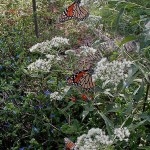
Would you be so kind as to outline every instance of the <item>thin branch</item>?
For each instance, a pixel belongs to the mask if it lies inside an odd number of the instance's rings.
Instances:
[[[143,109],[143,113],[145,111],[146,103],[148,98],[148,94],[150,85],[148,83],[146,89],[146,94],[144,100]]]
[[[36,0],[32,0],[33,12],[34,22],[35,28],[35,32],[37,39],[39,37],[38,30],[37,16],[36,9]]]

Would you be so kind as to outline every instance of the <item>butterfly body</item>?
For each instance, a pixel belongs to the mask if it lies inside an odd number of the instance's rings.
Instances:
[[[90,70],[84,70],[77,72],[77,73],[72,75],[72,77],[70,77],[67,79],[67,83],[71,85],[75,85],[83,87],[82,88],[87,90],[94,87],[95,85],[96,84],[92,81],[92,77],[90,73]]]
[[[64,22],[71,19],[75,19],[79,21],[80,21],[88,17],[89,14],[87,10],[82,6],[80,6],[80,1],[78,1],[76,0],[76,1],[67,8],[66,8],[62,14],[61,14],[59,18],[59,22]]]

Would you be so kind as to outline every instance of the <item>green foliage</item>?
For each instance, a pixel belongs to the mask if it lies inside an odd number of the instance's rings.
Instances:
[[[122,41],[118,43],[119,51],[115,51],[109,54],[105,53],[102,55],[107,57],[111,60],[118,59],[120,55],[133,61],[133,65],[131,66],[127,80],[120,83],[116,89],[111,85],[103,85],[102,81],[96,82],[96,90],[86,93],[93,96],[93,100],[87,101],[83,100],[81,95],[86,91],[82,90],[78,90],[78,87],[71,88],[67,93],[63,95],[63,99],[58,101],[50,98],[51,92],[59,91],[66,86],[66,76],[68,76],[74,71],[78,60],[70,55],[62,65],[56,64],[52,69],[52,73],[39,74],[31,77],[27,70],[27,66],[43,55],[29,52],[29,48],[33,45],[50,39],[56,36],[65,36],[70,39],[70,49],[81,46],[78,42],[80,38],[85,37],[90,35],[94,43],[99,37],[95,34],[94,30],[89,28],[83,32],[83,28],[78,28],[77,24],[71,21],[59,26],[56,22],[58,16],[63,8],[64,0],[59,0],[53,3],[46,1],[43,2],[37,1],[38,9],[38,21],[40,36],[41,37],[37,39],[34,33],[34,27],[32,15],[32,5],[30,2],[26,4],[21,1],[3,1],[0,5],[0,11],[3,15],[0,16],[0,96],[0,131],[0,149],[10,149],[14,150],[21,149],[26,149],[51,150],[55,149],[62,150],[64,147],[64,137],[68,137],[75,141],[77,137],[87,132],[92,128],[100,128],[104,130],[111,136],[115,127],[125,126],[130,129],[131,134],[127,143],[123,142],[117,143],[107,148],[107,150],[116,149],[143,149],[148,150],[150,142],[150,133],[149,128],[150,124],[150,98],[149,94],[150,80],[150,45],[149,34],[150,30],[144,27],[149,20],[150,12],[150,4],[148,0],[113,1],[111,0],[106,3],[100,3],[99,5],[91,4],[91,13],[103,18],[94,28],[99,30],[100,24],[103,24],[103,32],[109,32],[112,39],[117,35],[124,35]],[[135,40],[139,42],[139,49],[131,53],[123,50],[123,53],[120,52],[125,43]],[[72,102],[70,99],[73,95],[76,99],[76,102]],[[19,15],[19,11],[23,11],[24,15]],[[100,5],[103,5],[103,8],[99,10]],[[55,53],[59,50],[53,49]]]

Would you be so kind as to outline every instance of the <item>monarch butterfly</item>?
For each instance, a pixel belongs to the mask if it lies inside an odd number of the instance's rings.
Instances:
[[[59,22],[64,22],[71,19],[75,19],[79,21],[80,21],[88,17],[89,13],[83,6],[80,6],[80,0],[75,0],[75,2],[69,6],[69,7],[65,9],[63,13],[61,14],[59,18]]]
[[[77,72],[77,73],[72,75],[72,77],[68,78],[67,81],[68,84],[72,84],[75,85],[83,87],[82,88],[87,90],[92,88],[96,85],[95,84],[92,80],[92,76],[90,74],[90,70],[84,70]]]
[[[65,150],[74,150],[75,146],[75,144],[69,139],[68,138],[64,138],[65,146]]]

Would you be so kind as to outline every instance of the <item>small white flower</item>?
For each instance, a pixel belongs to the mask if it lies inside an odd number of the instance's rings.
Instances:
[[[31,52],[35,52],[46,53],[50,53],[53,47],[54,48],[58,48],[65,45],[69,45],[69,39],[61,37],[56,37],[52,38],[49,42],[49,40],[47,40],[44,42],[38,43],[32,46],[29,50]]]
[[[80,52],[80,55],[87,56],[91,55],[95,55],[95,54],[97,50],[91,47],[86,46],[82,46],[79,48],[83,51]]]
[[[112,144],[112,140],[108,137],[110,136],[105,135],[105,132],[98,128],[93,128],[89,130],[87,134],[84,134],[77,138],[76,147],[76,148],[83,149],[83,148],[87,150],[89,149],[90,150],[98,150],[98,149],[102,144],[106,145],[110,145]]]
[[[114,135],[117,137],[115,138],[119,140],[120,141],[124,141],[122,140],[128,141],[128,138],[130,134],[129,129],[128,131],[127,127],[123,127],[125,128],[116,128],[114,131]]]
[[[47,40],[47,41],[39,43],[38,43],[34,45],[29,49],[31,53],[32,52],[36,52],[45,53],[50,52],[50,51],[52,47],[50,44],[50,41]]]
[[[50,42],[51,47],[59,47],[65,45],[69,45],[69,39],[61,37],[54,37]]]
[[[37,71],[49,72],[52,64],[51,61],[48,61],[44,59],[40,59],[36,60],[36,61],[32,63],[27,67],[29,71],[30,70],[32,72],[39,72]]]
[[[62,61],[63,59],[63,57],[59,56],[57,56],[56,59],[58,61]]]
[[[50,96],[51,100],[61,100],[62,98],[62,97],[59,92],[56,91],[56,92],[50,94]]]
[[[122,80],[125,80],[126,79],[128,75],[126,73],[126,69],[128,69],[131,65],[132,63],[131,62],[124,59],[125,60],[119,61],[115,61],[111,62],[107,61],[107,59],[106,58],[102,58],[101,61],[98,62],[93,75],[92,74],[93,81],[96,81],[98,79],[103,80],[101,81],[108,82],[109,80],[109,83],[116,85]]]
[[[93,128],[89,130],[87,134],[84,134],[77,138],[77,143],[76,141],[75,145],[76,143],[75,150],[81,149],[80,150],[84,149],[82,150],[98,150],[103,147],[112,146],[110,145],[115,144],[112,142],[124,141],[128,142],[129,133],[128,135],[128,136],[125,135],[126,131],[128,134],[129,132],[129,130],[125,127],[123,128],[116,128],[114,131],[114,135],[110,136],[113,138],[114,137],[117,139],[112,139],[107,135],[105,133],[102,129],[98,128]]]
[[[47,54],[46,56],[51,62],[55,57],[55,55],[53,55]]]

